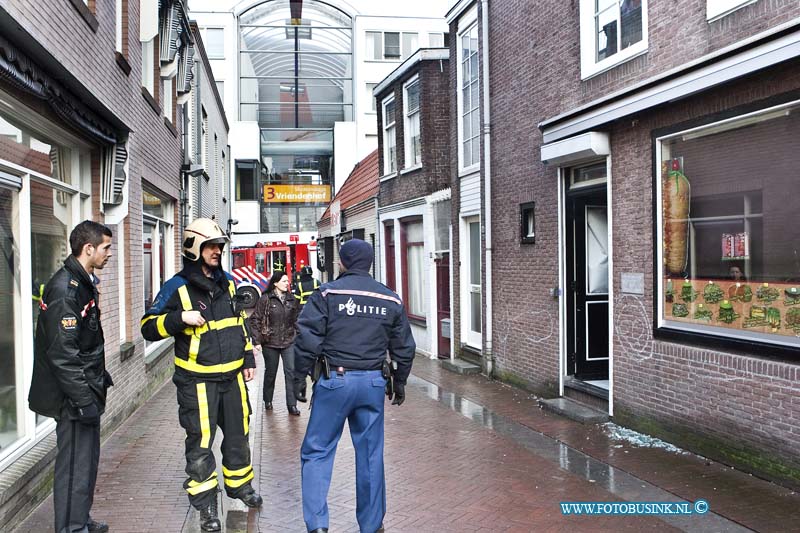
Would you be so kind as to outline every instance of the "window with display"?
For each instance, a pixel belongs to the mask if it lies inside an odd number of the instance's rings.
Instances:
[[[670,135],[658,139],[657,231],[658,235],[658,327],[707,334],[735,340],[765,342],[800,349],[800,227],[796,224],[800,205],[795,157],[800,149],[800,105],[792,104],[757,112]]]

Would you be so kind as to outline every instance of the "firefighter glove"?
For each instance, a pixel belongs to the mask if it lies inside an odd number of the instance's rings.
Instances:
[[[400,406],[404,402],[405,398],[404,384],[393,380],[394,382],[393,386],[394,390],[394,400],[392,401],[392,405],[396,405]]]

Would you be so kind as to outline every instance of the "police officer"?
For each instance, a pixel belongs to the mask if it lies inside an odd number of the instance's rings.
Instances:
[[[218,483],[215,458],[211,449],[217,425],[223,430],[222,456],[224,485],[228,497],[241,499],[248,507],[260,507],[263,501],[250,484],[254,477],[248,440],[250,404],[245,383],[255,377],[255,361],[249,333],[245,325],[245,313],[237,310],[234,303],[235,289],[233,278],[221,269],[221,255],[229,239],[214,220],[200,218],[186,226],[183,244],[184,270],[166,282],[141,321],[141,331],[146,340],[157,341],[171,336],[175,337],[175,370],[173,381],[177,388],[180,424],[186,431],[186,472],[188,476],[184,484],[191,504],[200,511],[200,524],[203,531],[220,531],[221,525],[218,514]]]
[[[384,390],[386,383],[381,371],[387,352],[397,366],[394,375],[394,404],[401,405],[405,399],[404,386],[410,372],[416,347],[402,302],[396,294],[370,276],[369,271],[374,258],[372,247],[363,240],[351,239],[340,248],[341,275],[337,280],[324,284],[310,297],[299,318],[296,345],[296,371],[299,380],[307,375],[318,357],[325,358],[330,374],[321,376],[315,384],[311,415],[301,450],[303,511],[307,530],[316,533],[327,532],[329,524],[327,497],[337,444],[343,429],[344,421],[348,421],[356,456],[357,519],[362,533],[381,531],[386,508],[383,457],[384,435]]]
[[[104,412],[107,388],[113,384],[110,376],[105,369],[104,338],[100,320],[95,270],[102,270],[111,256],[112,231],[104,225],[88,220],[77,225],[70,234],[71,254],[46,285],[39,299],[40,312],[36,332],[33,372],[29,400],[31,410],[41,415],[56,419],[57,450],[53,490],[56,533],[100,533],[108,531],[108,525],[91,519],[90,512],[92,506],[100,451],[100,416]]]

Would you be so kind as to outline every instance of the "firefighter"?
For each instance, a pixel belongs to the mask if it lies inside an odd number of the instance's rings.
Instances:
[[[302,308],[307,302],[309,297],[317,290],[318,290],[320,285],[317,279],[313,277],[313,268],[310,266],[303,266],[300,271],[299,279],[296,284],[294,293],[295,297],[299,302]]]
[[[100,451],[100,418],[105,408],[107,388],[114,383],[105,368],[104,338],[100,318],[95,270],[102,270],[111,256],[112,231],[104,225],[88,220],[77,225],[70,234],[71,254],[42,290],[39,284],[38,297],[40,312],[36,332],[33,375],[28,399],[31,410],[41,415],[56,419],[57,451],[53,484],[53,500],[56,533],[103,533],[109,530],[107,524],[93,520],[90,515],[94,494]],[[38,296],[34,287],[34,300]]]
[[[224,247],[230,240],[216,222],[201,217],[186,226],[183,243],[184,269],[165,284],[141,322],[142,335],[148,340],[155,341],[175,336],[175,369],[173,380],[177,388],[180,424],[186,432],[186,472],[188,477],[184,483],[191,504],[200,511],[200,523],[202,531],[220,531],[221,525],[218,514],[218,480],[212,447],[217,426],[223,431],[222,455],[224,486],[229,497],[239,499],[250,508],[260,507],[263,501],[250,484],[254,476],[248,440],[250,404],[245,383],[255,377],[255,360],[249,333],[245,324],[246,315],[235,308],[235,285],[232,277],[222,270],[220,262]]]

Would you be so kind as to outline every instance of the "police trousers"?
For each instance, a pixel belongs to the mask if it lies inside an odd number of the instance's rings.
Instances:
[[[384,518],[386,506],[383,453],[384,447],[384,390],[386,382],[379,371],[348,371],[342,375],[332,371],[330,378],[322,378],[315,384],[311,415],[301,450],[302,494],[304,519],[308,530],[330,527],[327,500],[336,449],[343,430],[344,422],[348,422],[355,451],[356,471],[357,520],[362,533],[374,533],[380,526]]]
[[[56,425],[57,447],[57,454],[55,462],[54,485],[53,489],[55,528],[56,533],[86,533],[92,505],[97,475],[100,450],[100,424],[87,425],[71,418],[72,414],[66,405]]]
[[[212,447],[217,426],[224,432],[221,446],[224,484],[227,495],[234,498],[251,490],[251,481],[254,477],[248,440],[251,409],[247,390],[241,371],[235,378],[225,381],[200,381],[176,374],[173,380],[177,387],[180,423],[186,432],[185,451],[187,480],[183,483],[191,504],[196,508],[200,509],[210,504],[218,489],[218,476]]]

